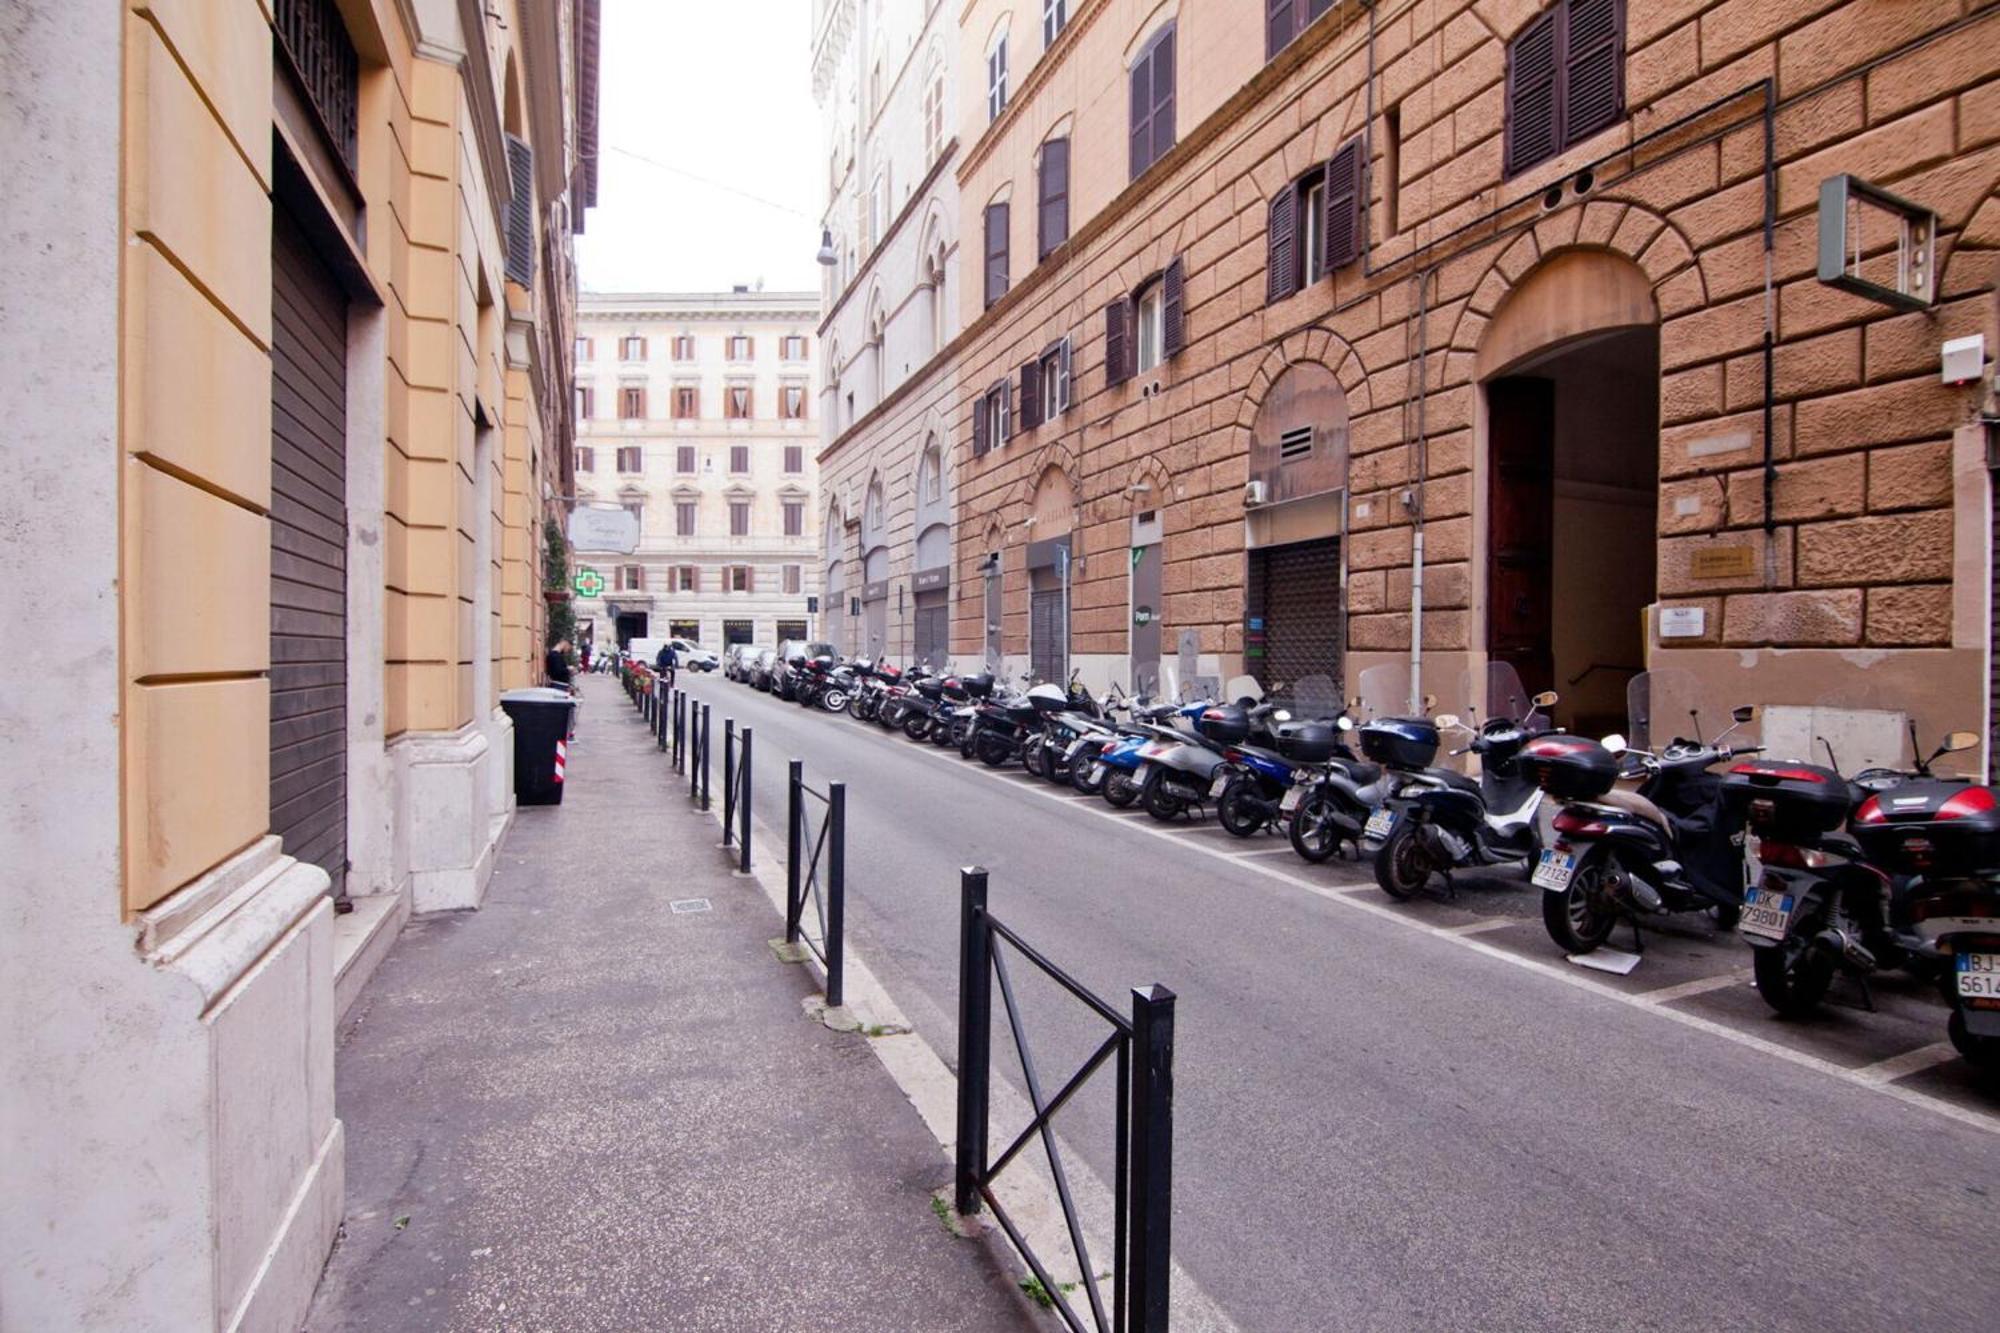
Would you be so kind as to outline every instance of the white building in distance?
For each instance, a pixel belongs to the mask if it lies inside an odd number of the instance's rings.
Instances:
[[[740,287],[728,293],[586,293],[580,298],[576,358],[578,437],[575,495],[578,505],[624,508],[639,517],[639,545],[633,553],[579,549],[572,553],[572,573],[588,588],[590,572],[602,580],[602,593],[577,598],[578,637],[601,648],[637,637],[681,637],[718,650],[731,643],[767,644],[808,635],[809,599],[817,595],[817,293],[762,292]]]

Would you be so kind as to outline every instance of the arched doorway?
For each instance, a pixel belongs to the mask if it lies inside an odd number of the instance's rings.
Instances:
[[[944,480],[944,454],[936,434],[928,435],[919,461],[914,509],[917,533],[912,580],[913,601],[910,650],[912,659],[942,668],[949,659],[949,600],[951,547],[951,507]]]
[[[1600,251],[1572,251],[1548,259],[1509,294],[1481,341],[1477,369],[1484,398],[1486,447],[1485,585],[1488,660],[1513,664],[1528,692],[1553,688],[1563,696],[1557,721],[1589,735],[1624,728],[1626,683],[1645,665],[1645,615],[1656,589],[1660,362],[1657,308],[1644,272],[1622,256]]]
[[[861,651],[866,657],[873,658],[887,652],[889,573],[890,558],[887,543],[886,495],[883,481],[878,476],[872,479],[865,496],[861,522],[863,643]]]
[[[1350,447],[1348,396],[1333,370],[1317,362],[1300,361],[1285,367],[1271,385],[1253,422],[1248,461],[1249,480],[1261,496],[1247,523],[1244,640],[1244,669],[1268,689],[1291,686],[1312,676],[1343,681],[1346,632],[1343,544]]]
[[[1032,499],[1027,564],[1030,587],[1029,651],[1031,672],[1041,681],[1064,683],[1068,678],[1071,569],[1075,503],[1074,489],[1067,472],[1053,463],[1039,476]]]

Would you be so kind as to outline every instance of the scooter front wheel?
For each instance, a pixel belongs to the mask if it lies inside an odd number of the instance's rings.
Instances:
[[[1969,1031],[1963,1011],[1955,1006],[1948,1022],[1948,1036],[1954,1048],[1975,1068],[1984,1071],[2000,1070],[2000,1038],[1975,1034]]]
[[[981,732],[974,742],[975,752],[980,761],[988,766],[996,769],[1006,767],[1012,758],[1010,746],[1004,737],[993,732]]]
[[[1133,782],[1131,772],[1121,768],[1111,768],[1103,779],[1100,793],[1105,801],[1114,808],[1122,809],[1130,807],[1140,794],[1138,786]]]
[[[902,721],[901,728],[905,736],[912,741],[923,742],[928,736],[931,724],[931,720],[927,715],[911,711]]]
[[[1619,912],[1610,895],[1605,861],[1594,859],[1576,868],[1566,888],[1560,891],[1541,891],[1544,924],[1552,939],[1568,954],[1583,954],[1595,950],[1608,939],[1618,919]]]
[[[1087,744],[1070,763],[1069,782],[1074,790],[1085,795],[1099,794],[1104,788],[1106,770],[1100,761],[1101,746]]]
[[[1422,891],[1433,871],[1431,860],[1419,836],[1419,826],[1406,816],[1389,835],[1376,853],[1373,867],[1376,880],[1385,893],[1400,901],[1408,901]]]
[[[1031,775],[1039,779],[1046,777],[1047,749],[1045,743],[1038,737],[1029,740],[1022,748],[1022,766]]]
[[[1239,776],[1228,783],[1217,803],[1217,818],[1222,827],[1232,836],[1248,839],[1262,831],[1267,821],[1262,808],[1256,804],[1257,798],[1248,779]]]
[[[1324,863],[1338,853],[1342,833],[1334,817],[1335,808],[1332,799],[1323,793],[1309,793],[1289,822],[1288,834],[1293,850],[1303,859],[1312,864]]]
[[[1780,942],[1753,949],[1753,976],[1760,995],[1773,1011],[1787,1018],[1803,1017],[1815,1010],[1833,980],[1835,965],[1831,955],[1815,949],[1808,942],[1817,929],[1816,925],[1811,929],[1803,929]]]
[[[1164,822],[1175,822],[1186,812],[1186,804],[1169,789],[1165,779],[1167,769],[1156,766],[1149,774],[1140,793],[1146,812],[1155,819]]]

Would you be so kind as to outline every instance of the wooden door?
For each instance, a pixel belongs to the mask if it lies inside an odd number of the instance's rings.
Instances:
[[[1546,379],[1510,376],[1487,384],[1489,461],[1487,568],[1488,650],[1493,660],[1512,662],[1529,693],[1553,687],[1552,629],[1554,385]]]

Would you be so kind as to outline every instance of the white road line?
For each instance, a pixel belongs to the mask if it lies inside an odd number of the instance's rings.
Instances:
[[[1288,846],[1278,846],[1231,853],[1232,859],[1241,859],[1249,857],[1292,854],[1292,849]]]
[[[1507,928],[1519,923],[1519,918],[1489,918],[1455,926],[1441,928],[1444,934],[1455,936],[1462,936],[1486,933]]]
[[[1927,1069],[1955,1058],[1958,1054],[1949,1041],[1941,1041],[1914,1049],[1863,1067],[1853,1072],[1859,1080],[1874,1084],[1887,1083]]]
[[[1746,984],[1751,976],[1749,969],[1739,969],[1723,974],[1698,978],[1684,982],[1638,993],[1635,998],[1644,1003],[1654,1005],[1668,1004],[1688,997]]]
[[[1488,957],[1558,984],[1575,988],[1861,1088],[1871,1090],[1987,1133],[2000,1135],[2000,1116],[1971,1109],[1890,1081],[1899,1075],[1863,1077],[1863,1071],[1892,1063],[1886,1061],[1857,1070],[1649,998],[1645,992],[1625,992],[1595,980],[1579,969],[1522,955],[1486,942],[1475,934],[1454,933],[1456,928],[1425,922],[1358,895],[1367,885],[1329,887],[1264,863],[1223,853],[1201,842],[1175,836],[1175,831],[1150,820],[1132,821],[1111,808],[1068,802],[1047,786],[1006,783],[1003,770],[958,761],[962,770],[980,773],[992,779],[1150,836],[1159,838],[1322,898]],[[924,746],[904,748],[942,760],[958,760],[958,753]]]

